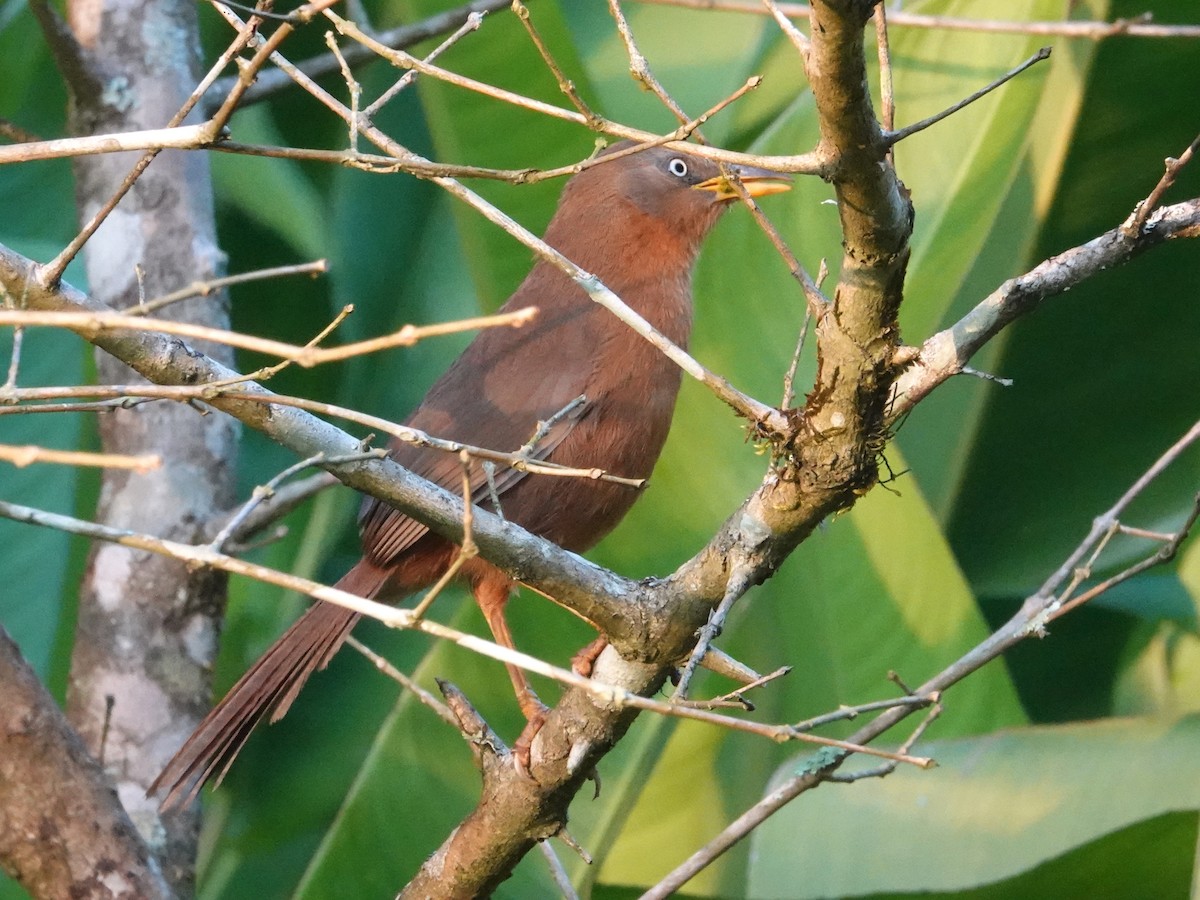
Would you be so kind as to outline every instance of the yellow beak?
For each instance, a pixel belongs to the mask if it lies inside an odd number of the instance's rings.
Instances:
[[[785,192],[791,189],[791,177],[783,173],[765,169],[742,166],[729,166],[730,170],[735,174],[750,197],[757,197]],[[729,178],[724,175],[719,175],[694,185],[694,189],[708,191],[715,194],[718,200],[726,201],[736,199],[739,195]]]

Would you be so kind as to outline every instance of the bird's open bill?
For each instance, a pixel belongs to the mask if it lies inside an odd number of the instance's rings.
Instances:
[[[729,166],[730,171],[735,174],[750,198],[786,192],[791,188],[791,177],[784,173],[765,169],[742,166]],[[738,198],[739,194],[728,175],[720,174],[695,185],[694,189],[712,192],[721,200],[732,200]]]

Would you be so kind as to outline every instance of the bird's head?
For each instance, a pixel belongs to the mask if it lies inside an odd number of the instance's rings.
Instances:
[[[607,148],[598,158],[599,162],[572,179],[563,195],[562,204],[590,210],[603,210],[610,219],[637,218],[639,213],[653,220],[684,241],[697,247],[725,208],[739,195],[731,180],[715,161],[664,147],[653,147],[622,155],[634,143],[625,140]],[[726,169],[736,175],[751,198],[790,190],[790,176],[770,170],[732,165]]]

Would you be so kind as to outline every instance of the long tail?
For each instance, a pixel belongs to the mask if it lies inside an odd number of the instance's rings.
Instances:
[[[325,668],[359,619],[359,614],[326,602],[317,602],[266,651],[204,719],[151,785],[147,794],[154,794],[164,787],[170,788],[159,808],[164,811],[191,803],[207,781],[219,785],[253,730],[269,711],[272,723],[283,717],[313,671]],[[375,594],[385,577],[377,569],[360,563],[338,582],[337,587],[366,597]]]

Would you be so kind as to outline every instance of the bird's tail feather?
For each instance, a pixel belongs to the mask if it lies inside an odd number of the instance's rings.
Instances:
[[[360,614],[329,603],[317,602],[266,651],[203,720],[147,790],[150,795],[169,788],[159,808],[164,811],[191,803],[206,782],[220,783],[253,730],[269,711],[272,724],[284,716],[310,675],[328,664],[357,622]],[[361,562],[336,583],[338,588],[369,598],[378,592],[386,576],[373,566]]]

